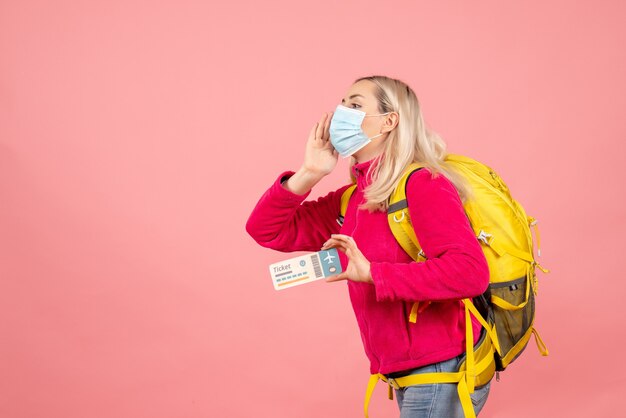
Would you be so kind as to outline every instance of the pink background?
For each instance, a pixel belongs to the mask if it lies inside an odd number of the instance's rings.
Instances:
[[[317,283],[274,292],[266,266],[291,256],[259,247],[244,231],[245,220],[259,197],[282,170],[300,167],[306,136],[323,111],[332,111],[356,77],[380,73],[405,80],[418,94],[428,124],[445,138],[451,151],[478,158],[498,171],[530,214],[539,218],[544,265],[553,271],[540,277],[537,325],[552,354],[542,359],[533,344],[493,387],[482,417],[616,416],[626,389],[626,371],[622,351],[625,340],[623,237],[626,232],[624,186],[626,6],[620,1],[403,1],[399,2],[333,1],[301,2],[287,1],[59,1],[0,1],[0,416],[11,418],[50,417],[360,417],[368,367],[344,283]],[[382,384],[375,392],[370,410],[372,418],[398,416]],[[313,191],[311,199],[343,185],[347,178],[347,159]]]

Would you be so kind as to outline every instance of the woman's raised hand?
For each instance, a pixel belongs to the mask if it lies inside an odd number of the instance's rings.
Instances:
[[[313,127],[310,132],[306,145],[304,162],[302,167],[311,173],[324,176],[332,172],[336,165],[338,158],[338,154],[330,142],[330,136],[329,132],[330,122],[332,118],[333,112],[329,113],[325,112],[317,123]]]

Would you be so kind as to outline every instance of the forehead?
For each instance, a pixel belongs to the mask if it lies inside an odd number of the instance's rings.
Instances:
[[[351,100],[351,97],[355,95],[361,95],[354,98],[363,101],[375,101],[375,84],[367,80],[361,80],[351,85],[346,94],[342,100],[343,101]]]

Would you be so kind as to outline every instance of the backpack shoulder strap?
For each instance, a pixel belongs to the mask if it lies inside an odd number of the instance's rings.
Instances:
[[[341,197],[340,210],[339,217],[338,215],[337,221],[339,225],[343,225],[343,223],[349,201],[357,185],[353,184],[344,191]]]
[[[409,165],[401,177],[396,188],[390,196],[388,209],[387,213],[389,226],[396,240],[410,257],[417,262],[426,260],[425,254],[422,250],[415,233],[411,222],[406,195],[406,185],[410,176],[417,171],[423,168],[423,165],[415,162]],[[423,303],[415,302],[412,305],[409,317],[409,322],[415,323],[417,318],[418,313],[420,313],[429,306],[430,302]]]
[[[423,168],[423,165],[416,163],[412,163],[407,168],[401,177],[396,188],[392,193],[389,200],[389,207],[387,213],[389,226],[394,236],[403,249],[416,261],[422,261],[426,259],[418,241],[411,223],[406,196],[406,185],[410,176],[415,172]]]

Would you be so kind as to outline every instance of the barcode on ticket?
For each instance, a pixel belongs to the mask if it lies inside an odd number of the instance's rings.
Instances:
[[[320,258],[318,254],[317,253],[311,256],[311,260],[316,278],[320,278],[324,276],[323,275],[322,269],[320,263]]]
[[[280,290],[314,281],[341,273],[342,269],[337,249],[333,248],[332,249],[309,254],[293,258],[277,263],[271,264],[269,268],[275,290]]]

